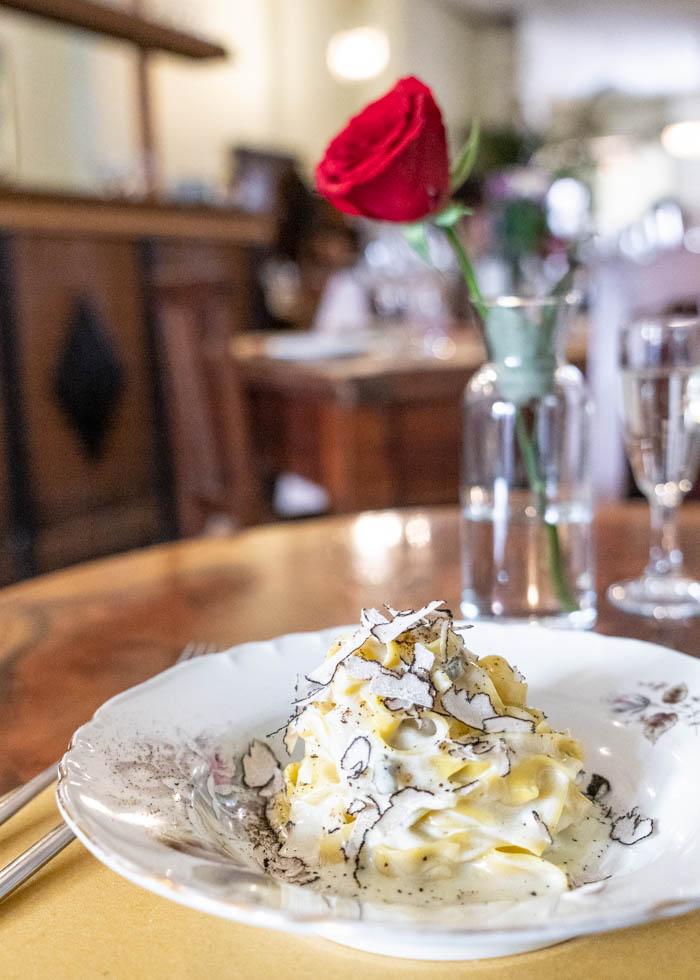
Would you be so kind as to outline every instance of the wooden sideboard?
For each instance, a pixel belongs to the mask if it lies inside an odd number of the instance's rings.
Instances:
[[[355,357],[309,360],[286,360],[268,352],[269,338],[248,335],[235,338],[230,349],[246,401],[251,440],[257,449],[251,463],[261,492],[282,472],[290,471],[322,485],[328,494],[330,513],[346,513],[359,510],[458,503],[462,447],[462,404],[465,385],[485,358],[483,346],[474,331],[461,324],[437,357],[411,350],[410,335],[398,335],[383,352],[374,351]],[[587,354],[584,340],[572,337],[568,358],[583,370]]]
[[[253,504],[245,489],[245,425],[236,408],[236,385],[226,347],[232,335],[251,326],[253,253],[271,239],[271,221],[213,208],[143,204],[4,192],[0,196],[0,540],[0,583],[89,558],[196,532],[205,521],[208,507],[219,508],[240,524],[253,519]],[[206,444],[210,434],[222,432],[221,413],[228,413],[226,451]],[[225,401],[217,394],[230,384],[231,398]]]

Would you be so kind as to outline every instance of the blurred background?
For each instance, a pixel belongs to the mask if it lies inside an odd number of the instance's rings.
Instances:
[[[585,370],[598,404],[594,478],[600,500],[620,498],[632,492],[616,419],[615,346],[619,322],[640,310],[697,312],[700,295],[700,8],[692,0],[360,0],[111,0],[13,0],[0,8],[0,583],[144,544],[310,514],[391,506],[457,503],[461,437],[459,394],[484,355],[450,251],[433,242],[433,268],[420,264],[395,228],[344,219],[314,195],[312,174],[326,144],[349,117],[409,73],[431,85],[444,114],[454,152],[478,117],[483,137],[475,171],[458,195],[474,211],[460,229],[486,294],[547,292],[574,259],[583,303],[570,338],[570,358]]]

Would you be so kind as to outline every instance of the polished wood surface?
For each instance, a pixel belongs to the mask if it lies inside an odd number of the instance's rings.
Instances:
[[[244,641],[264,639],[290,631],[312,630],[356,621],[361,607],[386,602],[400,608],[440,597],[459,610],[459,570],[458,515],[455,508],[374,512],[251,529],[229,538],[187,540],[97,562],[32,580],[0,590],[0,791],[30,777],[60,755],[72,733],[105,699],[171,665],[187,642],[207,642],[222,648]],[[602,509],[596,519],[600,593],[598,630],[606,634],[641,637],[700,657],[699,621],[667,625],[623,614],[609,606],[603,595],[613,579],[638,574],[646,561],[648,514],[644,504],[624,504]],[[700,505],[691,504],[681,509],[681,534],[689,570],[700,577]]]
[[[81,28],[110,37],[127,41],[146,50],[159,50],[195,59],[221,58],[226,56],[225,48],[175,28],[160,24],[124,10],[90,0],[0,0],[0,6],[73,27]]]
[[[462,397],[466,383],[485,358],[482,344],[474,332],[464,327],[436,340],[433,357],[419,346],[409,331],[387,331],[371,354],[356,357],[316,360],[287,360],[267,354],[265,339],[253,336],[240,337],[231,349],[247,398],[252,441],[256,448],[256,475],[261,488],[268,487],[281,472],[290,471],[322,485],[330,497],[330,513],[346,513],[363,509],[457,503],[462,431]],[[568,354],[579,367],[585,363],[585,346],[578,342]]]

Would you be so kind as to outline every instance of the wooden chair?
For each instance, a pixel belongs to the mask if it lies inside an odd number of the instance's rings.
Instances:
[[[182,537],[258,523],[262,516],[262,504],[253,482],[247,421],[240,383],[230,353],[230,338],[244,326],[247,311],[240,306],[240,297],[246,292],[231,283],[247,273],[243,256],[231,247],[198,245],[194,247],[169,245],[162,248],[154,261],[153,287],[157,294],[157,344],[164,382],[164,396],[169,428],[177,527]]]

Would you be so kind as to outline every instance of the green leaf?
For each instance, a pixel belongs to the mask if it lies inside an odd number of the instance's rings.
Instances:
[[[479,147],[480,127],[478,120],[475,120],[472,125],[470,133],[465,143],[460,152],[456,162],[450,172],[450,186],[453,191],[461,186],[466,180],[471,172],[477,156]]]
[[[450,228],[457,224],[462,217],[473,213],[473,210],[457,202],[450,202],[443,211],[434,216],[433,220],[436,225],[442,228]]]
[[[417,221],[419,222],[407,223],[402,226],[403,233],[408,243],[415,252],[428,264],[432,264],[426,230],[426,225],[424,221]]]

